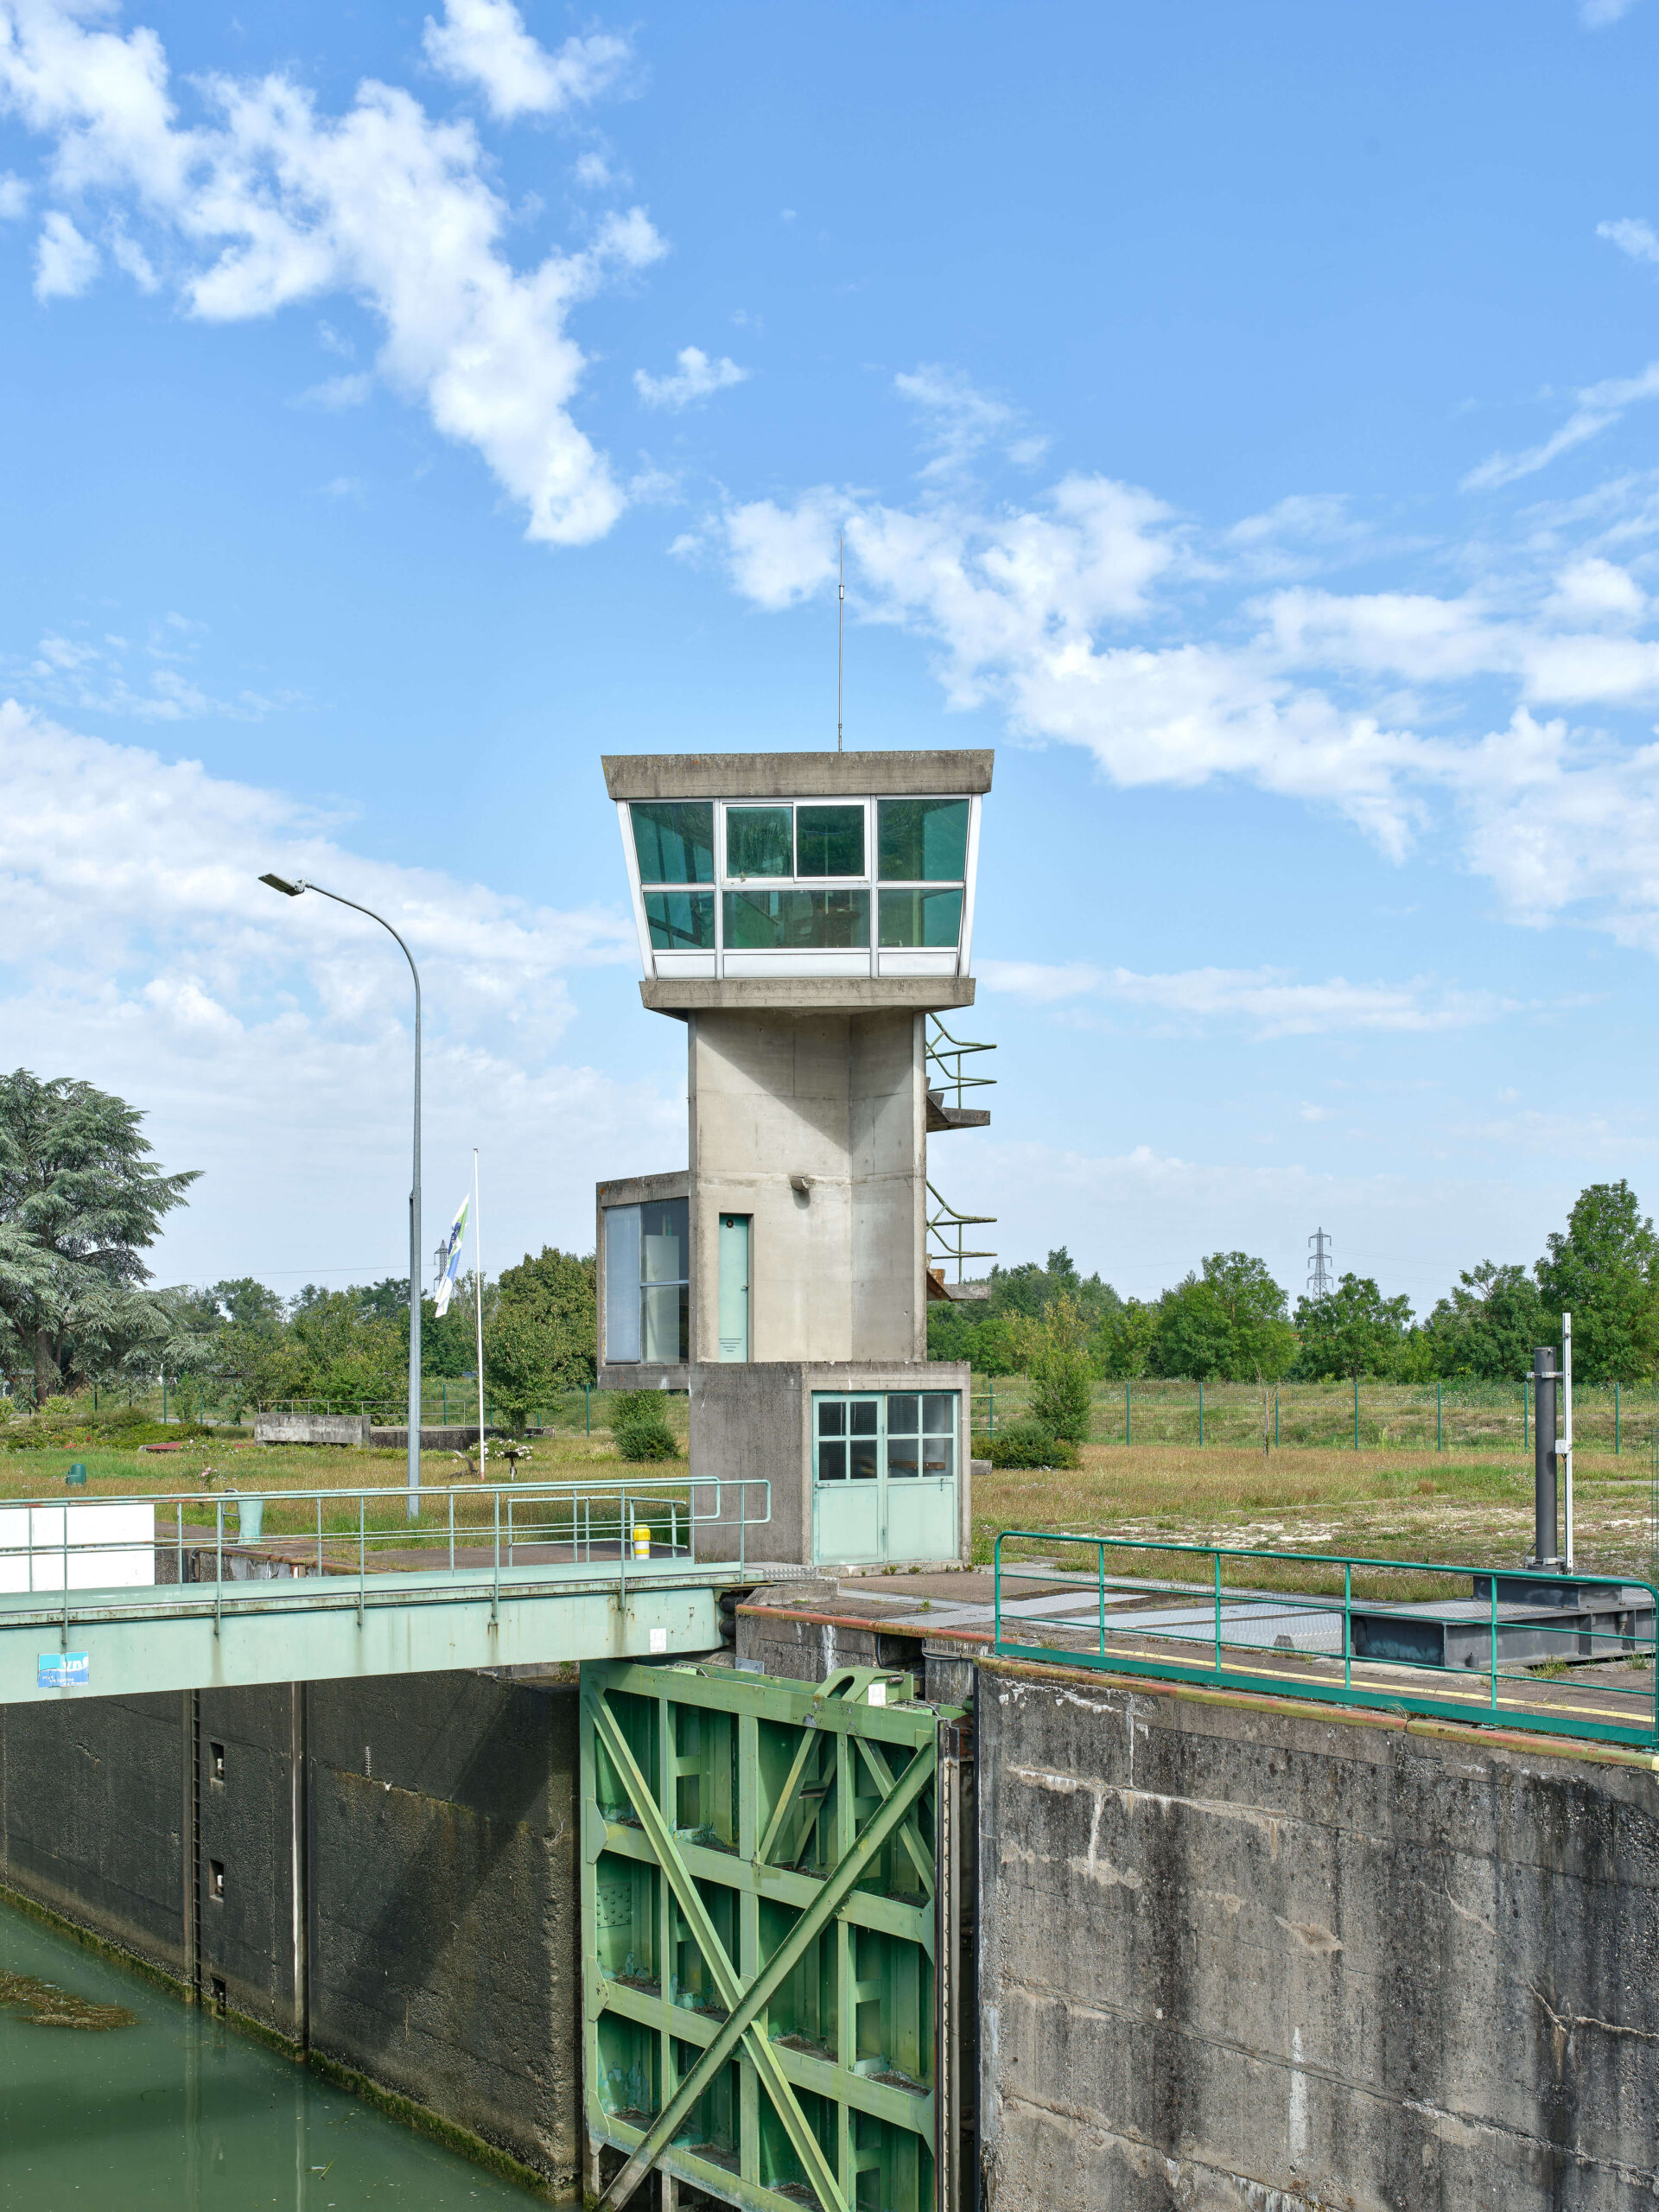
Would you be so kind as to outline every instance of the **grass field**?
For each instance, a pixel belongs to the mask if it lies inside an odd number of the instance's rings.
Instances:
[[[1211,1441],[1206,1391],[1206,1444],[1140,1437],[1138,1402],[1135,1443],[1090,1443],[1077,1471],[996,1470],[976,1481],[972,1504],[975,1557],[988,1560],[996,1531],[1011,1527],[1084,1532],[1133,1539],[1515,1566],[1530,1544],[1533,1470],[1518,1435],[1503,1449],[1378,1444],[1362,1448],[1282,1447],[1264,1457],[1258,1437],[1249,1443]],[[66,1439],[45,1450],[9,1451],[0,1427],[0,1499],[63,1496],[63,1475],[73,1459],[87,1466],[87,1495],[214,1495],[227,1490],[402,1490],[406,1462],[402,1452],[253,1446],[248,1434],[222,1429],[163,1453]],[[1581,1445],[1576,1457],[1576,1549],[1580,1567],[1652,1576],[1652,1479],[1646,1414],[1623,1434],[1624,1452]],[[607,1432],[597,1426],[591,1439],[579,1427],[535,1439],[518,1472],[520,1483],[601,1479],[623,1474]],[[423,1483],[431,1490],[471,1486],[463,1463],[448,1454],[425,1454]],[[628,1470],[628,1483],[686,1473],[683,1460]],[[683,1433],[685,1402],[668,1400],[669,1418]],[[386,1500],[383,1525],[393,1526],[403,1512],[396,1497]]]

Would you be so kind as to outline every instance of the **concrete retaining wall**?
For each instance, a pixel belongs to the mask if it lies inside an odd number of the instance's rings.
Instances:
[[[1159,1694],[1090,1675],[988,1662],[980,1669],[978,1711],[982,2139],[987,2212],[1236,2212],[1313,2207],[1369,2212],[1633,2212],[1659,2194],[1659,1776],[1382,1715],[1350,1726],[1285,1703]]]
[[[370,1443],[371,1421],[369,1415],[275,1414],[261,1413],[255,1417],[254,1441],[264,1444],[297,1445],[322,1445],[366,1448]]]
[[[538,2172],[555,2197],[573,2197],[580,2173],[580,1963],[575,1681],[443,1675],[0,1709],[0,1881],[200,1992],[303,2050],[346,2069]]]

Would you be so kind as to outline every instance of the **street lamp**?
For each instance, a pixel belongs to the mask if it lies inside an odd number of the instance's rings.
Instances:
[[[415,986],[415,1006],[412,1184],[410,1204],[410,1356],[408,1398],[408,1518],[420,1517],[421,1351],[422,1287],[421,1208],[421,994],[418,971],[408,945],[389,921],[369,908],[302,878],[289,880],[268,872],[258,880],[290,899],[312,890],[377,921],[395,938],[409,963]]]

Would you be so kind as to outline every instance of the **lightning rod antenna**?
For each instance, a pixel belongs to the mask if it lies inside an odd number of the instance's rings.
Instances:
[[[837,690],[837,752],[843,751],[842,726],[842,648],[844,629],[844,527],[840,535],[838,566]]]

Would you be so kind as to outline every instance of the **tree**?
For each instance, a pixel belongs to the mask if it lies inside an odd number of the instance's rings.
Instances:
[[[487,1382],[512,1421],[522,1427],[539,1401],[592,1381],[596,1374],[595,1262],[545,1246],[540,1254],[504,1271],[497,1282],[495,1310],[486,1321],[485,1359]]]
[[[1179,1286],[1165,1293],[1158,1304],[1156,1325],[1148,1361],[1154,1375],[1205,1382],[1228,1372],[1231,1338],[1227,1315],[1212,1287],[1197,1274],[1189,1274]]]
[[[0,1081],[0,1312],[33,1366],[37,1404],[61,1388],[66,1376],[85,1375],[148,1332],[166,1335],[166,1317],[142,1291],[150,1274],[140,1255],[155,1242],[165,1214],[181,1204],[199,1171],[165,1174],[154,1164],[138,1109],[83,1081],[63,1077],[43,1082],[21,1068]]]
[[[1226,1318],[1230,1337],[1226,1371],[1230,1379],[1276,1381],[1287,1372],[1298,1353],[1297,1338],[1288,1319],[1287,1296],[1263,1262],[1238,1250],[1214,1254],[1202,1262],[1204,1280]]]
[[[1548,1254],[1535,1268],[1543,1307],[1553,1319],[1567,1311],[1573,1314],[1575,1377],[1587,1382],[1628,1382],[1653,1374],[1659,1357],[1659,1295],[1655,1284],[1659,1247],[1651,1220],[1641,1216],[1637,1198],[1625,1179],[1590,1185],[1582,1192],[1569,1213],[1566,1231],[1549,1235]]]
[[[1088,1324],[1076,1300],[1064,1293],[1048,1305],[1039,1322],[1027,1319],[1020,1324],[1019,1339],[1032,1386],[1032,1414],[1048,1434],[1077,1443],[1087,1439],[1091,1414],[1092,1376]]]
[[[1286,1315],[1286,1295],[1262,1262],[1240,1251],[1214,1253],[1202,1262],[1202,1274],[1190,1274],[1160,1300],[1149,1362],[1154,1374],[1186,1379],[1276,1380],[1288,1370],[1297,1354],[1296,1336]]]
[[[994,1265],[989,1278],[988,1311],[993,1315],[1022,1315],[1033,1320],[1039,1319],[1056,1299],[1071,1296],[1085,1319],[1091,1321],[1121,1303],[1116,1292],[1096,1274],[1084,1281],[1065,1246],[1049,1252],[1044,1268],[1028,1262],[1007,1269]]]
[[[1534,1348],[1551,1336],[1555,1325],[1547,1314],[1537,1287],[1524,1267],[1485,1262],[1459,1274],[1458,1285],[1435,1305],[1424,1332],[1432,1371],[1446,1377],[1466,1376],[1484,1381],[1516,1380],[1530,1370]]]
[[[1094,1357],[1096,1372],[1108,1380],[1135,1380],[1146,1373],[1158,1323],[1158,1309],[1132,1298],[1121,1303],[1098,1323],[1094,1337]]]
[[[1377,1377],[1392,1374],[1413,1315],[1405,1294],[1385,1300],[1374,1280],[1344,1273],[1335,1291],[1321,1298],[1298,1300],[1295,1325],[1301,1339],[1296,1372],[1305,1379]]]

